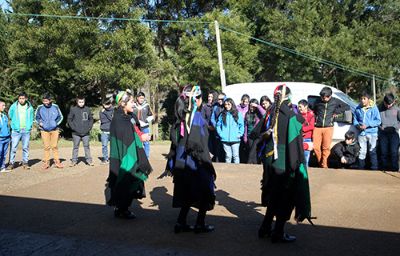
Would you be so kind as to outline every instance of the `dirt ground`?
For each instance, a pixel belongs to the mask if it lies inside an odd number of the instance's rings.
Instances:
[[[125,220],[115,219],[111,208],[104,205],[104,188],[109,166],[100,165],[101,148],[97,146],[91,148],[97,166],[89,167],[82,162],[73,168],[67,167],[61,170],[53,168],[46,171],[40,169],[40,159],[43,152],[39,149],[31,150],[32,169],[28,171],[19,167],[10,173],[0,173],[0,255],[268,255],[400,255],[400,173],[391,173],[351,170],[326,170],[313,168],[309,170],[313,216],[317,217],[314,227],[307,223],[297,224],[293,221],[287,224],[286,231],[298,237],[294,244],[271,244],[268,238],[262,239],[257,238],[257,231],[262,221],[265,210],[260,204],[260,179],[262,171],[261,166],[251,165],[215,164],[218,175],[217,184],[217,203],[215,209],[209,212],[206,222],[216,226],[215,232],[207,234],[184,233],[174,234],[173,229],[179,210],[171,208],[173,183],[170,177],[156,179],[164,171],[165,163],[163,154],[167,153],[169,145],[152,145],[150,158],[154,171],[146,184],[147,197],[134,203],[132,209],[138,217],[134,220]],[[65,159],[70,159],[72,148],[60,148],[60,155]],[[194,222],[196,215],[194,210],[189,213],[189,222]],[[17,155],[17,160],[21,159],[21,155]]]

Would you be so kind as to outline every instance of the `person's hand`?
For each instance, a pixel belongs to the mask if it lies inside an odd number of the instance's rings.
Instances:
[[[313,143],[311,142],[305,142],[303,143],[307,144],[307,149],[308,151],[312,151],[313,149]]]
[[[140,138],[142,139],[140,140],[144,142],[145,141],[149,141],[151,139],[151,135],[146,133],[144,134],[142,134]]]
[[[338,114],[333,114],[332,116],[334,119],[337,118]]]
[[[258,104],[254,103],[252,103],[249,105],[255,108],[259,107],[258,106]]]
[[[343,157],[345,156],[341,157],[341,163],[343,164],[347,164],[347,161],[345,157]]]
[[[40,127],[43,127],[43,123],[41,121],[39,124]]]
[[[362,124],[361,127],[362,130],[364,130],[368,127],[364,124]]]

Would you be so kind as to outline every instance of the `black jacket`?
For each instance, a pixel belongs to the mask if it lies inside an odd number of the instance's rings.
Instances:
[[[347,165],[351,165],[355,164],[357,160],[359,155],[360,149],[359,143],[357,141],[352,144],[346,144],[345,141],[338,142],[340,143],[335,144],[331,151],[332,160],[336,161],[340,161],[340,159],[344,156],[347,161]]]
[[[77,106],[73,106],[70,110],[68,117],[68,124],[71,129],[73,134],[81,136],[84,136],[89,134],[93,126],[93,117],[91,111],[89,107],[85,106],[81,108]]]
[[[351,110],[349,106],[343,102],[337,99],[332,97],[328,102],[323,102],[319,97],[316,101],[314,105],[314,109],[315,117],[316,120],[315,127],[321,127],[319,128],[327,127],[331,127],[334,125],[333,122],[333,115],[336,114],[336,115],[341,114],[348,110]]]
[[[113,117],[114,109],[113,107],[107,108],[109,109],[103,108],[102,110],[99,114],[100,120],[100,130],[105,132],[109,132],[110,130],[110,125]]]

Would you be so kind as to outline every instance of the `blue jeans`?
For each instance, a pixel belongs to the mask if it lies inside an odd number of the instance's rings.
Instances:
[[[379,134],[380,156],[380,161],[382,165],[382,169],[386,170],[397,171],[399,170],[399,146],[400,142],[399,135],[396,131],[390,132],[380,131]]]
[[[365,160],[367,155],[368,147],[369,149],[369,155],[371,163],[371,169],[373,170],[377,170],[378,168],[378,162],[376,149],[378,136],[376,135],[378,134],[368,134],[366,135],[359,135],[358,139],[360,146],[360,155],[359,153],[360,166],[358,167],[362,168],[365,163]]]
[[[311,151],[308,150],[304,150],[305,162],[305,164],[308,168],[309,164],[309,160],[311,152]],[[305,142],[312,142],[312,139],[310,138],[306,138],[302,140]]]
[[[149,158],[150,154],[150,142],[148,141],[144,141],[143,144],[144,150],[146,154],[147,158]],[[142,128],[141,131],[146,134],[149,134],[150,132],[150,131],[149,127],[145,128]]]
[[[0,138],[0,168],[3,169],[5,168],[5,162],[8,148],[10,140],[9,138]]]
[[[232,159],[233,159],[233,163],[237,163],[237,165],[240,161],[239,156],[239,152],[240,142],[222,142],[225,153],[225,162],[228,163],[232,163]]]
[[[109,159],[108,148],[108,144],[110,140],[110,133],[108,132],[101,132],[101,136],[102,150],[103,161],[108,161]]]
[[[19,142],[22,141],[22,162],[27,165],[29,158],[29,151],[30,135],[30,131],[22,130],[18,132],[16,131],[12,131],[11,136],[11,145],[10,160],[10,164],[14,164],[15,160],[15,158]]]

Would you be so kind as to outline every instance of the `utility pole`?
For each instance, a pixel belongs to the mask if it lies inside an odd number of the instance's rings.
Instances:
[[[376,105],[376,92],[375,79],[375,75],[373,75],[372,80],[372,86],[373,98]]]
[[[222,55],[222,51],[220,37],[220,33],[218,21],[215,21],[216,39],[217,45],[218,59],[220,72],[221,86],[222,91],[224,92],[226,85],[225,71],[224,71]]]

